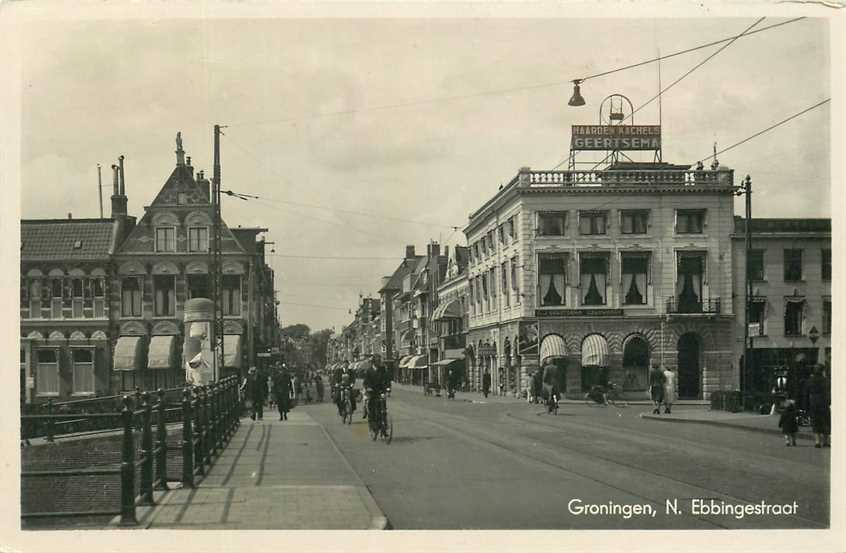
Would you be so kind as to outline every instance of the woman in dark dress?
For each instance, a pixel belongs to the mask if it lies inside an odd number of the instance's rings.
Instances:
[[[280,416],[280,420],[287,420],[287,414],[290,408],[291,382],[290,375],[283,369],[278,371],[274,374],[273,385],[273,391]]]
[[[806,383],[806,394],[809,413],[815,438],[815,448],[830,447],[830,393],[829,382],[825,375],[822,365],[815,365],[811,376]]]

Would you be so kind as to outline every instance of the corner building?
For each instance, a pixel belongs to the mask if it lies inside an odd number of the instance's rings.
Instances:
[[[648,368],[653,362],[677,372],[679,398],[707,400],[712,391],[738,387],[738,372],[733,363],[732,247],[734,182],[733,171],[725,168],[691,170],[683,164],[619,162],[601,171],[536,171],[524,168],[471,216],[464,230],[470,248],[468,369],[471,388],[481,389],[482,375],[490,370],[493,393],[522,394],[532,372],[550,363],[558,366],[565,397],[578,398],[597,381],[609,380],[632,399],[648,397]]]

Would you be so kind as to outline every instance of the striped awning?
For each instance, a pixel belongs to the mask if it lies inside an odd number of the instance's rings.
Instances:
[[[118,338],[115,348],[113,358],[113,367],[115,371],[131,371],[138,370],[142,368],[141,362],[142,336],[122,336]]]
[[[227,334],[224,337],[224,367],[240,368],[241,364],[241,335]]]
[[[405,356],[403,357],[402,357],[398,365],[398,368],[407,368],[408,366],[409,361],[411,361],[414,356]]]
[[[609,353],[607,341],[603,336],[597,334],[593,334],[585,338],[582,344],[581,359],[582,366],[587,366],[608,367],[608,355]]]
[[[420,369],[428,367],[428,355],[416,355],[410,360],[408,364],[408,368],[416,369]]]
[[[566,356],[566,347],[563,338],[557,335],[547,335],[543,340],[541,344],[539,358],[542,366],[548,359],[562,358]]]
[[[451,300],[453,301],[446,302],[438,306],[433,313],[432,320],[457,319],[463,318],[460,309],[459,300]]]
[[[149,347],[147,368],[152,369],[172,369],[175,365],[175,353],[176,337],[172,335],[152,336]]]

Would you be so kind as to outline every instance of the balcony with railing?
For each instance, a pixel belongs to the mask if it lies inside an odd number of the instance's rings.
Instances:
[[[733,186],[733,170],[721,168],[717,170],[656,169],[622,169],[558,171],[535,171],[528,169],[521,170],[517,177],[521,187],[539,188],[554,187],[592,187],[641,185],[646,186]]]
[[[704,314],[708,315],[719,314],[721,311],[721,298],[710,298],[699,301],[681,299],[674,296],[666,298],[666,312],[669,314]]]

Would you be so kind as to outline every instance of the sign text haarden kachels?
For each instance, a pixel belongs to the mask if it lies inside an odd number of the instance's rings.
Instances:
[[[657,125],[602,125],[598,126],[586,125],[572,125],[571,150],[657,150],[661,149],[661,127]]]

